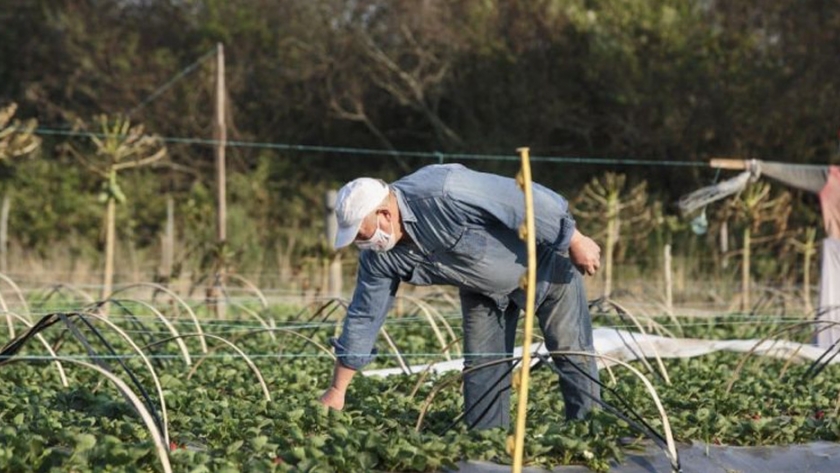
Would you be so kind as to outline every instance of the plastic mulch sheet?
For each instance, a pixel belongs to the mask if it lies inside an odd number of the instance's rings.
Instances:
[[[595,328],[594,333],[594,344],[596,353],[625,361],[633,360],[640,356],[651,358],[657,355],[663,358],[688,358],[718,351],[728,351],[745,353],[751,351],[755,354],[783,359],[792,358],[801,361],[813,361],[819,359],[826,352],[826,348],[784,340],[761,340],[757,339],[735,340],[715,340],[680,338],[672,338],[605,328]],[[463,358],[431,364],[430,371],[437,373],[463,369]],[[388,368],[384,369],[362,371],[365,376],[390,376],[403,374],[402,368]],[[429,365],[413,365],[408,368],[413,373],[423,372]],[[534,343],[531,349],[540,353],[548,353],[542,343]],[[514,349],[514,357],[520,357],[522,350],[520,346]],[[609,361],[599,360],[599,367],[615,364]],[[840,357],[832,357],[830,363],[840,363]],[[532,363],[539,362],[535,358]]]
[[[683,473],[833,473],[840,472],[840,444],[825,442],[783,446],[742,447],[710,445],[699,443],[678,446]],[[670,472],[670,463],[660,449],[654,446],[649,446],[640,452],[628,452],[621,463],[612,463],[610,473],[663,473]],[[452,473],[501,473],[511,471],[511,466],[485,462],[462,462]],[[591,472],[588,468],[581,466],[563,466],[548,470],[527,467],[522,470],[528,473],[543,473],[547,471],[559,473],[578,473]]]

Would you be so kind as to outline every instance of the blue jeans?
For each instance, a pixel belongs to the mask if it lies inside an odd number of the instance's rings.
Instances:
[[[462,290],[460,295],[463,317],[465,365],[464,383],[465,419],[470,429],[484,429],[510,426],[510,413],[511,361],[495,362],[512,356],[520,308],[512,303],[503,311],[489,297]],[[550,264],[554,265],[546,296],[535,311],[548,351],[566,350],[594,352],[591,319],[581,276],[567,257],[556,256]],[[559,384],[565,403],[565,415],[568,420],[583,418],[595,404],[592,398],[600,399],[599,385],[593,381],[598,379],[597,363],[593,357],[581,356],[553,357],[560,371]],[[493,363],[486,367],[475,368],[487,363]]]

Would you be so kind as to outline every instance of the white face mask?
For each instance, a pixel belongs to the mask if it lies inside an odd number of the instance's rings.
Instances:
[[[390,250],[395,246],[396,242],[393,237],[393,224],[391,221],[391,232],[390,234],[383,231],[378,227],[376,229],[374,234],[370,239],[362,241],[356,241],[355,243],[358,248],[362,250],[370,249],[379,252],[386,252]]]

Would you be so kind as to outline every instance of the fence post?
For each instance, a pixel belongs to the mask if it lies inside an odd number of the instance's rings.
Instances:
[[[8,271],[8,224],[11,202],[10,192],[8,190],[3,194],[2,201],[2,205],[0,208],[0,273],[6,274]]]
[[[673,293],[672,270],[672,265],[671,244],[666,244],[664,247],[664,265],[665,287],[665,299],[666,309],[669,315],[673,315]]]
[[[328,273],[328,282],[326,290],[327,297],[334,298],[340,298],[342,293],[342,278],[341,255],[339,251],[330,250],[330,263]],[[331,249],[335,239],[338,225],[335,213],[335,209],[337,197],[337,191],[333,190],[328,190],[325,195],[325,226],[327,243]]]
[[[166,201],[166,221],[163,235],[161,235],[161,260],[160,275],[163,280],[164,285],[169,285],[171,282],[171,277],[173,272],[174,256],[174,199],[171,194],[167,194]]]
[[[214,150],[217,177],[216,181],[217,201],[217,237],[220,253],[216,257],[221,259],[217,274],[213,283],[206,288],[206,297],[209,311],[216,314],[217,319],[222,320],[226,319],[226,301],[223,294],[223,288],[225,284],[226,255],[221,252],[226,252],[226,162],[225,149],[227,140],[226,119],[226,94],[224,49],[222,43],[217,43],[217,63],[216,74],[215,107],[213,129],[215,145]]]

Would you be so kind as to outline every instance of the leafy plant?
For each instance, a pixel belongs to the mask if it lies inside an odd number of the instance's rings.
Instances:
[[[590,236],[600,241],[604,241],[604,288],[603,295],[608,298],[611,294],[613,279],[614,259],[622,237],[622,225],[626,229],[623,235],[624,241],[620,248],[625,249],[636,243],[644,241],[651,229],[653,217],[647,205],[647,182],[643,181],[625,191],[626,175],[607,172],[601,179],[593,178],[583,189],[575,201],[575,215],[586,221],[586,225],[598,230]]]
[[[87,170],[101,179],[101,190],[98,196],[98,201],[106,206],[105,223],[105,267],[101,299],[105,299],[110,295],[113,282],[116,214],[116,204],[126,202],[126,197],[118,181],[118,172],[154,164],[164,158],[167,154],[166,148],[158,137],[145,134],[142,124],[133,126],[128,118],[118,116],[113,118],[106,115],[100,115],[94,120],[98,126],[98,131],[88,131],[86,135],[95,148],[92,153],[80,151],[68,144],[67,148]],[[79,121],[77,128],[87,130],[88,124]]]
[[[421,374],[384,378],[358,377],[351,388],[345,411],[327,410],[315,400],[330,377],[334,361],[303,341],[274,339],[263,332],[237,339],[237,345],[254,359],[271,390],[272,402],[266,400],[252,374],[237,357],[220,353],[205,358],[191,377],[183,376],[181,361],[171,361],[165,344],[154,356],[165,362],[157,369],[169,413],[169,459],[177,471],[388,471],[427,472],[455,466],[462,459],[509,463],[506,428],[474,432],[453,421],[464,408],[457,382],[438,392],[419,433],[414,428],[425,397],[449,376],[431,375],[418,385]],[[672,383],[656,385],[677,440],[733,445],[776,445],[820,440],[838,441],[840,434],[834,414],[840,387],[836,380],[840,367],[833,365],[806,383],[807,366],[753,358],[744,363],[730,392],[726,384],[740,363],[741,355],[721,352],[693,358],[665,360]],[[112,471],[159,468],[153,444],[133,410],[116,391],[90,371],[68,369],[70,388],[63,388],[53,370],[44,365],[0,364],[0,469],[4,471],[41,470]],[[643,439],[624,421],[600,409],[581,422],[565,422],[562,396],[557,393],[555,373],[539,368],[533,374],[529,419],[539,419],[528,426],[525,455],[529,465],[547,468],[576,463],[601,472],[624,456],[627,439]],[[697,319],[683,320],[686,336],[700,338],[754,338],[772,333],[785,321],[740,320],[722,316],[697,323]],[[616,382],[602,397],[614,406],[630,405],[656,429],[660,428],[656,407],[642,384],[625,370],[613,368]],[[423,360],[440,347],[422,317],[393,319],[388,326],[393,339],[415,360]],[[264,315],[282,327],[295,328],[322,342],[334,334],[335,324],[295,318],[295,308],[274,306]],[[253,320],[204,321],[204,332],[230,338],[255,329]],[[88,356],[84,347],[66,339],[59,349],[63,356]],[[126,344],[113,334],[104,334],[119,353],[128,353]],[[43,333],[53,345],[65,335],[47,330]],[[134,370],[140,382],[148,386],[151,381],[143,369]],[[394,360],[384,355],[375,364],[394,367]],[[110,321],[128,325],[129,319],[112,314]],[[384,354],[389,350],[382,340],[377,348]],[[200,352],[196,341],[192,338],[191,351]],[[157,333],[150,322],[146,335]],[[139,366],[135,360],[127,359],[129,366]],[[275,356],[283,343],[282,357]]]

